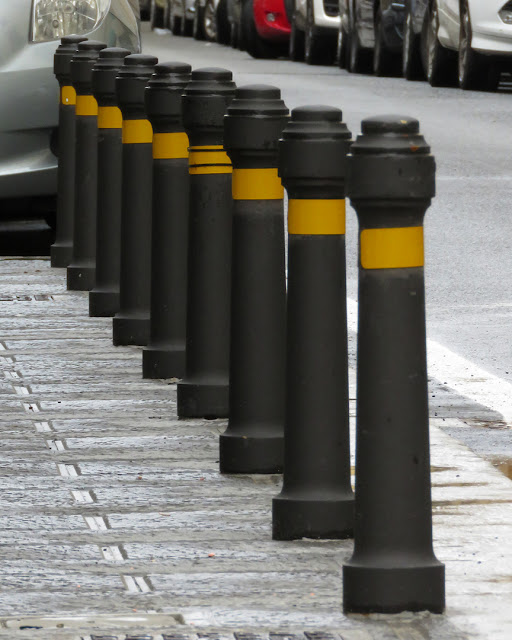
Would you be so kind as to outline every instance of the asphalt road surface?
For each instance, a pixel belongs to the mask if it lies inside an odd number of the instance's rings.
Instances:
[[[246,53],[218,45],[175,36],[166,31],[149,32],[146,27],[144,51],[158,56],[161,61],[178,60],[188,62],[194,67],[217,66],[232,70],[236,84],[263,83],[279,86],[286,104],[291,108],[306,104],[325,104],[340,107],[351,131],[357,136],[362,118],[386,113],[409,115],[419,119],[422,132],[431,146],[437,162],[437,195],[425,218],[426,272],[430,374],[473,400],[498,412],[508,424],[512,423],[512,222],[510,214],[512,183],[511,147],[512,123],[509,116],[512,96],[506,86],[496,94],[461,91],[457,89],[434,89],[424,82],[411,82],[398,78],[381,78],[350,74],[335,67],[314,66],[282,60],[254,60]],[[347,218],[347,249],[348,295],[354,301],[357,297],[357,219],[350,209]]]

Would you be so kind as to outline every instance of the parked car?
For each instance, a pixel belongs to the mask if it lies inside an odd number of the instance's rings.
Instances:
[[[169,28],[174,35],[191,36],[193,31],[194,16],[195,8],[195,0],[169,0]]]
[[[429,0],[406,0],[405,5],[404,28],[402,58],[402,72],[404,77],[409,80],[417,80],[425,77],[425,69],[422,61],[421,48],[422,33],[424,30],[425,19],[429,8]]]
[[[167,28],[169,24],[169,13],[170,9],[169,0],[150,0],[149,19],[151,29],[160,28]]]
[[[433,86],[449,84],[455,80],[462,89],[495,90],[498,86],[501,70],[510,70],[512,59],[512,2],[503,0],[431,0],[424,24],[422,44],[422,52],[427,78]]]
[[[333,64],[336,54],[337,36],[340,23],[339,4],[338,0],[296,0],[291,14],[291,31],[289,45],[289,56],[291,60],[303,60],[309,64]]]
[[[201,40],[216,41],[222,44],[229,44],[231,37],[231,30],[227,16],[227,0],[195,0],[195,6],[193,28],[193,35],[196,40]]]
[[[340,0],[340,24],[338,36],[339,61],[351,72],[358,73],[372,71],[378,76],[393,75],[399,72],[403,45],[403,28],[405,13],[405,0],[396,1],[390,0]]]
[[[274,58],[287,54],[291,28],[285,7],[284,0],[243,0],[241,17],[242,27],[242,40],[248,53],[255,58]]]
[[[58,145],[58,84],[53,73],[53,57],[61,37],[73,33],[84,34],[91,38],[106,42],[110,46],[121,46],[136,52],[140,51],[139,9],[137,0],[98,0],[72,4],[67,0],[53,0],[50,6],[47,0],[0,0],[0,81],[1,85],[0,116],[0,197],[3,209],[18,208],[23,201],[23,211],[29,210],[33,201],[42,206],[46,202],[51,210],[55,203]]]

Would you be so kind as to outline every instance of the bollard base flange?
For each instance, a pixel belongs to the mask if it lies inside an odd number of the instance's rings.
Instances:
[[[274,436],[270,435],[264,435],[260,437],[247,436],[237,433],[231,434],[225,433],[220,436],[220,472],[228,474],[263,474],[282,473],[283,469],[284,449],[284,436],[278,434]]]
[[[159,379],[182,378],[185,374],[185,365],[186,355],[185,346],[181,347],[155,347],[149,346],[143,352],[143,378],[148,379]]]
[[[89,299],[89,317],[113,317],[119,311],[119,291],[111,290],[98,290],[94,289],[90,292]]]
[[[343,607],[345,613],[397,613],[405,611],[427,611],[440,614],[445,610],[445,568],[443,564],[434,559],[428,566],[392,567],[377,568],[350,563],[343,566]]]
[[[185,418],[204,418],[208,419],[221,418],[227,418],[229,414],[229,382],[215,384],[196,382],[190,382],[185,380],[177,384],[178,416]]]
[[[280,495],[274,498],[272,502],[272,537],[276,540],[291,540],[304,538],[323,539],[345,539],[353,536],[354,513],[354,497],[349,493],[346,497],[334,498],[329,499],[315,498],[306,499]]]
[[[113,319],[113,344],[116,346],[123,346],[130,345],[145,346],[149,342],[150,330],[150,321],[149,314],[143,314],[131,315],[118,313]]]
[[[90,266],[70,265],[67,268],[67,290],[84,291],[88,291],[92,290],[95,284],[95,268]]]
[[[51,267],[58,268],[64,268],[68,267],[72,260],[72,256],[73,250],[71,244],[67,245],[61,244],[55,244],[51,246]]]

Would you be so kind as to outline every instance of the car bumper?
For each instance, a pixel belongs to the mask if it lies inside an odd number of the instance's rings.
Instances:
[[[286,13],[283,0],[258,0],[254,5],[254,16],[256,29],[261,38],[271,41],[278,42],[285,42],[289,39],[291,28]]]
[[[487,0],[484,2],[476,2],[473,0],[469,6],[473,34],[472,43],[472,48],[485,53],[504,55],[512,54],[512,25],[505,24],[500,18],[498,14],[505,3],[505,0]]]
[[[337,32],[339,27],[340,22],[340,18],[339,14],[334,16],[327,14],[325,9],[324,0],[314,0],[313,8],[314,12],[315,24],[318,28],[334,30]]]

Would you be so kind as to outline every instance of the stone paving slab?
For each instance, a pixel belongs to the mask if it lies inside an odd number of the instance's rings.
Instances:
[[[512,531],[511,482],[443,430],[461,431],[460,416],[484,423],[500,420],[492,412],[455,396],[439,381],[431,381],[432,468],[435,550],[447,569],[447,614],[442,616],[406,613],[398,616],[344,616],[341,611],[341,566],[352,550],[352,541],[314,541],[276,542],[271,540],[271,499],[279,492],[281,476],[220,476],[218,472],[218,437],[226,422],[176,419],[176,385],[165,381],[142,381],[140,348],[116,348],[111,345],[111,320],[88,318],[87,294],[66,292],[64,271],[50,269],[47,260],[0,260],[0,556],[3,568],[0,587],[0,638],[147,640],[447,640],[476,639],[510,640],[512,636],[512,580],[510,543]],[[355,404],[351,402],[353,440]],[[350,351],[353,365],[354,339],[351,335]],[[351,371],[351,399],[356,395]]]

